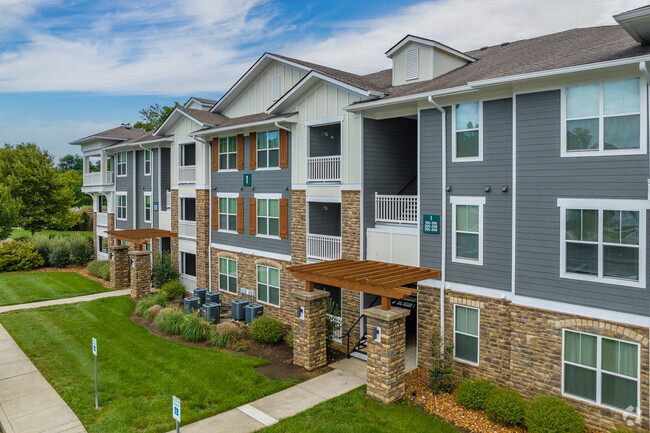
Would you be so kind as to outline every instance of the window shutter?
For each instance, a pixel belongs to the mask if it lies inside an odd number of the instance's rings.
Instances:
[[[280,168],[288,168],[288,131],[283,129],[279,129],[279,164]]]
[[[243,197],[238,197],[237,200],[237,233],[243,233],[244,229],[244,201]]]
[[[405,52],[405,80],[417,79],[418,77],[419,61],[418,48],[412,48]]]
[[[218,137],[216,137],[212,139],[212,170],[214,171],[218,171],[219,169],[219,154]]]
[[[279,236],[284,239],[288,238],[288,199],[279,199]]]
[[[244,170],[244,138],[243,134],[238,134],[237,137],[237,170]]]
[[[251,235],[256,235],[256,228],[257,224],[256,215],[256,200],[254,197],[250,197],[252,198],[249,198],[249,231]]]
[[[219,228],[219,200],[217,196],[213,196],[212,199],[212,229],[214,230],[218,230]]]
[[[250,134],[249,132],[249,163],[251,171],[256,169],[256,134],[255,132],[251,132]]]

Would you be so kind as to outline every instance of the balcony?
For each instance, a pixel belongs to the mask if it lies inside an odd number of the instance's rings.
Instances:
[[[341,258],[341,236],[332,236],[307,233],[307,258],[317,260],[336,260]]]
[[[83,173],[83,186],[93,186],[112,185],[114,182],[114,171],[109,171],[103,172]]]
[[[380,195],[375,192],[375,222],[380,223],[407,224],[417,224],[418,212],[418,196],[396,195]]]
[[[196,239],[196,221],[184,221],[180,220],[179,223],[178,233],[179,237],[184,238]]]
[[[186,166],[179,166],[179,178],[178,183],[195,183],[196,173],[196,165],[188,165]]]
[[[97,220],[96,222],[97,226],[107,227],[107,213],[103,212],[98,212],[96,215]]]
[[[339,182],[341,179],[341,155],[330,155],[330,156],[308,157],[308,171],[307,182]]]

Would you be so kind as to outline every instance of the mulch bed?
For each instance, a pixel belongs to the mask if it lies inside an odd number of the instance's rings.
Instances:
[[[68,265],[64,268],[50,267],[43,267],[35,269],[28,271],[22,271],[2,272],[5,273],[33,273],[56,272],[74,272],[80,275],[89,279],[97,282],[101,284],[104,288],[111,289],[110,285],[110,281],[107,281],[101,278],[96,277],[88,272],[87,267],[85,266]]]

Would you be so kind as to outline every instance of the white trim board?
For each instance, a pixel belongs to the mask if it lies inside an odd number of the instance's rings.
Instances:
[[[209,247],[221,250],[226,251],[250,255],[266,258],[283,261],[290,262],[292,256],[283,254],[257,250],[229,245],[215,243],[211,243]]]

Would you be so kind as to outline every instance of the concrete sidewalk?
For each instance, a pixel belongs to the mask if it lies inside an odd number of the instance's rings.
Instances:
[[[348,392],[366,383],[366,363],[356,359],[347,359],[330,365],[334,370],[315,378],[237,408],[197,422],[192,424],[182,426],[181,431],[185,433],[249,433],[277,423],[281,419],[293,416],[318,404]]]
[[[3,327],[0,324],[0,431],[7,433],[70,433],[87,432],[82,424],[74,413],[49,383],[36,368]]]
[[[0,307],[0,314],[6,312],[18,310],[38,308],[42,307],[60,305],[91,301],[104,298],[127,295],[130,294],[130,289],[125,289],[121,290],[114,290],[93,294],[75,297],[52,300],[5,306]]]

